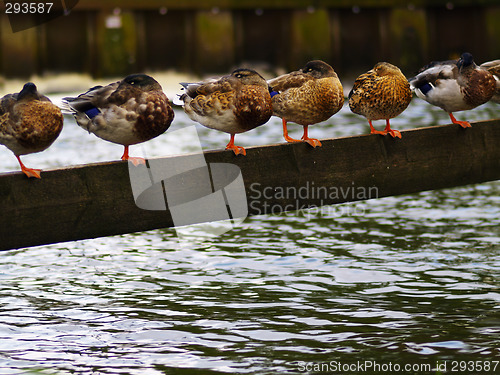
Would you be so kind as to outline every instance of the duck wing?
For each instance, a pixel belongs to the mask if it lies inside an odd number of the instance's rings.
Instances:
[[[215,92],[226,92],[234,90],[236,87],[240,87],[240,82],[233,77],[229,75],[218,78],[211,78],[198,82],[190,83],[182,82],[180,83],[183,87],[185,91],[185,95],[189,96],[190,98],[194,98],[200,95],[209,95]]]
[[[489,71],[493,76],[495,80],[496,84],[495,94],[493,96],[491,100],[492,101],[500,104],[500,60],[494,60],[492,61],[486,62],[480,65],[480,67],[485,69]]]
[[[108,99],[116,90],[118,88],[119,82],[116,82],[106,86],[95,86],[89,89],[87,92],[83,93],[76,97],[64,97],[62,100],[67,106],[73,114],[76,112],[86,113],[93,110],[100,108],[106,108],[108,104]]]
[[[418,74],[414,77],[409,79],[410,86],[414,89],[419,89],[424,95],[434,87],[437,85],[440,80],[456,80],[459,72],[455,60],[448,60],[450,61],[438,62],[433,62],[422,68]]]
[[[0,101],[0,116],[10,111],[14,105],[17,101],[17,97],[18,93],[14,93],[16,94],[8,94],[1,98]]]
[[[293,71],[295,72],[287,73],[267,81],[272,90],[278,92],[282,92],[287,90],[287,89],[299,87],[303,86],[305,83],[315,79],[310,75],[306,74],[300,71]]]

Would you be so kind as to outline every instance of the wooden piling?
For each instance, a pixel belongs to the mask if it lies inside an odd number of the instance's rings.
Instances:
[[[99,12],[97,16],[97,25],[96,36],[98,67],[97,76],[111,76],[113,75],[124,76],[135,71],[137,66],[137,36],[135,20],[135,14],[130,11],[125,11],[118,9],[110,12],[104,10]]]
[[[235,60],[234,57],[235,46],[233,18],[230,11],[222,10],[216,8],[209,10],[201,10],[196,12],[195,19],[195,47],[193,53],[195,70],[197,73],[208,72],[215,72],[227,70],[234,65]]]
[[[496,59],[500,58],[500,6],[497,6],[489,8],[485,15],[486,17],[487,41],[489,48],[490,46],[488,59]]]
[[[402,131],[402,139],[394,139],[389,136],[367,135],[322,140],[323,146],[315,149],[304,143],[273,145],[247,148],[247,156],[235,156],[232,151],[210,151],[203,154],[209,168],[221,162],[230,167],[222,185],[207,185],[207,169],[183,170],[185,166],[199,165],[200,155],[191,155],[151,159],[150,165],[168,166],[173,176],[156,186],[173,186],[173,190],[152,190],[150,194],[174,194],[177,202],[195,200],[222,189],[241,173],[247,200],[242,216],[281,212],[352,201],[385,197],[484,182],[500,179],[500,119],[472,123],[472,128],[463,129],[456,125],[445,125]],[[108,162],[42,171],[42,180],[29,179],[21,172],[0,173],[0,249],[3,250],[169,227],[175,225],[170,209],[156,206],[153,211],[139,208],[133,195],[127,162]],[[207,218],[212,221],[226,218],[223,214],[213,211]],[[201,218],[194,218],[192,223],[199,222]],[[199,209],[203,212],[204,206],[200,202]],[[139,205],[145,207],[142,200]]]
[[[500,10],[497,0],[456,0],[421,0],[411,3],[400,0],[322,0],[315,1],[298,0],[191,0],[187,1],[167,0],[85,0],[77,3],[68,15],[56,17],[39,26],[29,14],[15,16],[18,26],[28,26],[25,30],[12,34],[4,3],[0,2],[0,61],[0,74],[9,77],[29,77],[36,73],[72,71],[90,73],[95,76],[121,76],[143,70],[161,70],[174,69],[202,74],[226,73],[237,65],[250,62],[290,70],[304,65],[306,61],[319,58],[328,61],[342,77],[354,77],[380,61],[390,61],[409,73],[433,60],[441,60],[458,56],[465,51],[471,52],[478,63],[500,58]],[[75,4],[73,0],[65,3],[67,9]]]
[[[39,71],[38,58],[38,41],[36,28],[30,28],[17,32],[12,32],[11,26],[8,18],[6,14],[0,14],[0,48],[1,64],[0,62],[1,71],[4,75],[14,77],[25,76],[27,72],[36,73]],[[29,25],[33,22],[31,15],[20,15],[16,18],[17,26],[22,28],[24,24]]]
[[[316,59],[320,59],[326,61],[330,61],[331,57],[331,36],[329,15],[327,9],[318,9],[311,7],[304,10],[296,10],[292,12],[291,19],[291,32],[290,65],[290,69],[294,70],[304,65],[304,62]]]
[[[423,9],[393,8],[390,12],[388,24],[389,22],[390,57],[390,61],[397,62],[402,71],[411,76],[423,66],[430,57],[425,55],[428,48],[429,40],[427,32],[427,21],[426,14]]]

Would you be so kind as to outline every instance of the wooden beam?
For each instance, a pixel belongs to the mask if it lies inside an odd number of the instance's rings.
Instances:
[[[247,148],[247,157],[236,156],[230,151],[210,151],[203,154],[212,174],[212,180],[207,180],[207,168],[199,168],[189,171],[190,166],[198,166],[203,157],[195,154],[174,157],[149,159],[149,166],[162,166],[172,177],[155,186],[162,189],[151,188],[141,195],[136,192],[137,204],[131,186],[127,162],[100,163],[43,171],[41,180],[28,179],[20,172],[0,173],[0,249],[2,250],[148,230],[174,226],[171,209],[158,205],[166,191],[167,200],[174,199],[178,204],[202,198],[236,180],[241,173],[247,200],[245,209],[241,210],[239,216],[273,213],[316,206],[405,194],[495,180],[500,180],[500,119],[475,123],[467,130],[455,125],[436,126],[402,131],[402,139],[393,139],[389,136],[367,135],[322,140],[323,147],[314,149],[303,143],[274,145]],[[223,214],[210,212],[206,215],[195,215],[194,221],[224,219]],[[218,177],[214,179],[217,164],[233,167],[221,169]],[[137,205],[149,207],[156,210],[140,209]],[[207,209],[200,204],[199,212]]]

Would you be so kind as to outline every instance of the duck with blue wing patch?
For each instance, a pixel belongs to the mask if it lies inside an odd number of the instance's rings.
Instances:
[[[486,69],[475,64],[473,57],[470,53],[463,53],[460,59],[437,62],[432,62],[421,69],[417,75],[409,80],[411,86],[417,96],[431,104],[439,107],[448,112],[450,118],[453,123],[459,125],[464,128],[471,127],[470,123],[466,121],[459,121],[454,117],[453,112],[468,110],[472,109],[489,101],[495,93],[496,87],[496,81],[492,74]]]
[[[106,86],[96,86],[76,97],[63,98],[65,109],[74,116],[78,125],[98,137],[113,143],[121,144],[125,147],[122,160],[127,160],[137,165],[145,162],[143,158],[129,157],[129,146],[147,141],[160,135],[168,129],[174,118],[173,110],[159,83],[150,76],[143,74],[134,74],[126,77],[121,81],[112,83]]]

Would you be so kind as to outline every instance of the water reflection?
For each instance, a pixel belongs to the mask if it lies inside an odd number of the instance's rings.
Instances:
[[[3,373],[19,374],[23,369],[45,369],[41,373],[157,374],[178,373],[302,373],[304,363],[325,363],[335,360],[344,363],[372,360],[382,363],[435,363],[439,360],[495,360],[499,353],[499,318],[500,182],[492,183],[354,203],[314,212],[303,212],[247,218],[241,227],[216,238],[204,237],[203,226],[192,230],[181,243],[172,229],[161,230],[5,252],[0,256],[0,368]],[[82,129],[67,127],[56,148],[32,158],[47,167],[110,159],[108,155],[119,155],[112,145],[89,136],[83,143]],[[312,137],[322,132],[334,137],[367,132],[364,121],[343,110],[328,123],[311,129]],[[241,136],[242,146],[281,141],[280,121]],[[399,124],[430,125],[433,116],[416,101]],[[204,148],[218,148],[226,142],[226,135],[199,128]],[[147,148],[148,156],[161,155],[164,145],[160,136]],[[468,111],[468,120],[493,117],[488,105],[483,112]],[[2,168],[18,168],[10,154]],[[438,113],[438,123],[445,123],[445,114]]]

